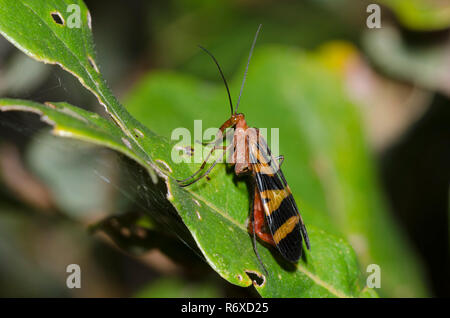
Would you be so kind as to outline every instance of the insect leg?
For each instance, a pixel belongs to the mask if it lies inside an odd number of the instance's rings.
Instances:
[[[282,155],[279,156],[274,159],[278,160],[279,167],[281,167],[282,163],[283,165],[284,160],[284,156]]]
[[[183,183],[189,180],[190,180],[200,173],[204,168],[207,162],[207,161],[214,150],[222,148],[223,149],[228,150],[224,148],[226,147],[224,146],[219,146],[219,148],[215,148],[217,147],[216,145],[210,152],[205,160],[202,164],[200,168],[192,175],[187,178],[180,180],[175,180],[179,183]],[[216,140],[213,142],[216,143],[224,138],[223,133],[225,130],[233,125],[231,118],[224,123],[223,123],[219,129],[219,131],[216,136],[217,136]],[[185,185],[179,185],[182,186],[187,186]],[[188,185],[193,183],[193,182],[188,184]]]
[[[209,142],[202,142],[198,140],[195,140],[196,143],[208,147],[213,145],[217,145],[218,143],[218,142],[222,141],[224,137],[223,134],[223,130],[221,130],[219,129],[218,133],[217,133],[215,138],[213,141]],[[233,130],[229,130],[231,131],[227,131],[226,136],[227,137],[229,136],[227,135],[234,133]]]
[[[180,187],[185,187],[190,185],[198,181],[209,174],[216,165],[218,163],[222,160],[229,146],[224,149],[225,150],[219,158],[210,166],[206,172],[192,180],[185,184],[180,184]],[[199,170],[195,173],[196,174],[197,174]],[[190,178],[186,180],[193,179],[191,178]]]
[[[268,274],[267,270],[264,265],[262,261],[258,251],[257,249],[256,238],[255,224],[256,223],[252,222],[253,230],[253,246],[254,250],[259,262],[261,265],[266,275],[268,276]]]
[[[211,155],[215,150],[220,149],[224,150],[224,151],[228,150],[226,146],[216,146],[211,150],[205,159],[200,167],[195,173],[190,176],[186,178],[181,180],[177,179],[176,181],[179,183],[182,183],[188,181],[193,178],[204,169],[205,166]]]
[[[257,251],[256,232],[254,218],[255,214],[254,209],[251,214],[251,217],[249,227],[250,232],[252,232],[253,242],[253,246],[254,250],[259,262],[261,265],[266,275],[268,276],[268,274],[267,270],[264,265],[259,254],[258,249]],[[255,205],[257,200],[260,199],[258,195],[256,188],[255,190],[255,194],[254,205]]]

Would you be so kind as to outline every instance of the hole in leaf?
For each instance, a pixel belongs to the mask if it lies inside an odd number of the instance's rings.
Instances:
[[[51,15],[55,23],[60,24],[58,25],[63,25],[65,24],[64,19],[60,13],[58,12],[52,12]]]
[[[137,138],[141,138],[145,136],[144,135],[139,129],[135,128],[134,129],[135,133],[135,137]]]
[[[254,285],[258,287],[263,287],[265,284],[266,280],[265,276],[260,273],[253,271],[246,270],[245,272],[250,278],[253,282]]]

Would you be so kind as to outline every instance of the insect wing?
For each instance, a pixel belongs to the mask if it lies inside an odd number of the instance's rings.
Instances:
[[[277,161],[272,155],[263,138],[259,137],[257,142],[250,142],[249,147],[249,158],[255,175],[256,183],[263,205],[268,226],[277,248],[286,259],[292,262],[296,262],[300,258],[302,250],[302,235],[307,247],[310,250],[309,240],[305,226],[302,220],[293,196]]]

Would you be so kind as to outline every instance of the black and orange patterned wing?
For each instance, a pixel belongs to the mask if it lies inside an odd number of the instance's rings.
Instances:
[[[266,220],[276,246],[279,251],[285,258],[291,262],[297,262],[301,256],[302,250],[302,241],[304,238],[307,249],[310,250],[310,245],[308,235],[297,206],[289,187],[276,159],[272,155],[264,139],[260,136],[257,142],[249,142],[249,158],[252,165],[257,187],[263,204]]]

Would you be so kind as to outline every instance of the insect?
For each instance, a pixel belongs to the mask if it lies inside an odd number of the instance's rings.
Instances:
[[[231,161],[236,175],[251,174],[256,184],[253,203],[253,209],[248,226],[248,230],[253,236],[254,249],[265,271],[256,247],[256,235],[260,240],[276,247],[282,256],[287,260],[294,263],[298,261],[302,252],[302,241],[304,240],[308,251],[311,247],[306,229],[293,196],[280,167],[284,159],[283,155],[275,159],[264,139],[256,128],[249,128],[246,122],[244,114],[237,113],[251,57],[261,25],[259,26],[252,44],[238,100],[234,111],[228,84],[216,58],[207,50],[200,46],[213,60],[217,66],[226,88],[231,110],[231,117],[221,125],[215,139],[212,143],[214,146],[198,170],[188,178],[181,180],[177,180],[181,187],[188,186],[207,176],[218,162],[222,160],[225,153],[231,150]],[[204,170],[211,154],[218,149],[224,150],[222,154],[205,172]],[[232,131],[232,142],[227,146],[222,146],[225,130]]]

